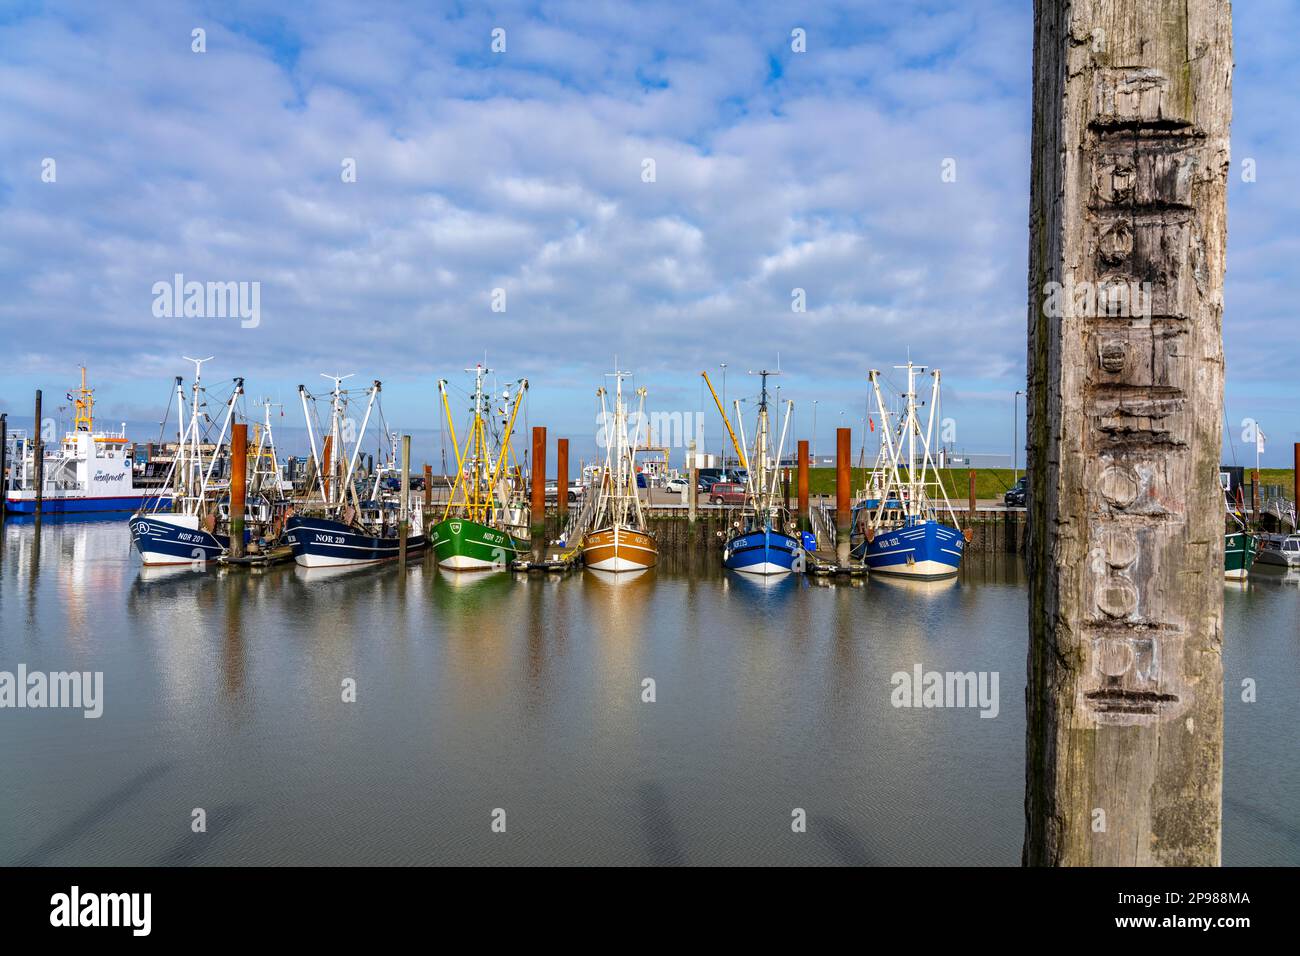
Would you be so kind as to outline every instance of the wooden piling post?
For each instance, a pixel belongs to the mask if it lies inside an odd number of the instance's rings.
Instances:
[[[568,511],[568,471],[569,439],[560,437],[557,441],[557,507],[561,528]]]
[[[687,474],[688,486],[687,490],[688,502],[688,522],[693,530],[697,519],[698,471],[697,450],[695,442],[692,438],[688,443],[688,467]]]
[[[532,430],[531,483],[531,534],[535,561],[541,562],[545,557],[545,472],[546,450],[546,430],[544,426],[534,426]]]
[[[809,530],[810,525],[809,502],[809,441],[800,439],[797,446],[798,450],[797,455],[798,464],[797,473],[797,494],[799,527],[801,531]]]
[[[426,529],[432,512],[432,466],[427,463],[423,465],[423,504],[424,522]]]
[[[842,567],[848,567],[850,554],[850,535],[851,503],[850,499],[851,429],[846,427],[836,429],[837,446],[836,473],[836,506],[837,563]]]
[[[404,568],[407,558],[409,527],[410,475],[410,461],[411,435],[403,435],[401,441],[401,463],[399,513],[399,562]]]
[[[1261,510],[1260,471],[1257,469],[1252,469],[1251,474],[1252,500],[1252,507],[1253,519],[1257,524],[1260,519]]]
[[[976,487],[977,475],[975,469],[970,469],[968,473],[968,524],[973,523],[977,512],[977,506]]]
[[[39,521],[43,508],[43,481],[44,447],[42,429],[42,391],[38,388],[35,393],[34,424],[33,439],[33,469],[35,498],[34,503],[34,515]]]
[[[247,462],[248,440],[246,423],[232,424],[231,431],[230,452],[231,456],[230,491],[229,553],[232,558],[242,558],[245,554],[245,523],[247,480]]]
[[[1220,860],[1223,702],[1222,645],[1223,507],[1217,479],[1221,445],[1223,368],[1221,331],[1232,62],[1230,4],[1224,0],[1036,0],[1035,9],[1028,339],[1028,507],[1029,637],[1026,746],[1026,830],[1023,859],[1027,865],[1216,865]]]
[[[1293,451],[1294,455],[1293,462],[1293,526],[1300,531],[1300,443],[1295,443]],[[0,435],[3,435],[3,427],[2,416],[0,416]]]
[[[5,500],[9,488],[7,450],[7,413],[0,413],[0,523],[4,520],[7,509]],[[1300,458],[1300,445],[1297,453]]]

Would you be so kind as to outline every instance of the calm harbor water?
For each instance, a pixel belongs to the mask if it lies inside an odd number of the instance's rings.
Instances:
[[[717,568],[710,554],[670,562],[634,580],[612,582],[588,571],[562,578],[451,575],[426,564],[314,573],[290,566],[251,573],[140,568],[123,522],[46,522],[37,538],[33,525],[7,522],[0,531],[0,670],[103,671],[105,712],[96,720],[71,710],[0,710],[0,864],[890,864],[1018,864],[1022,825],[1026,594],[1023,567],[1012,557],[971,555],[959,581],[936,585],[822,583],[798,577],[763,584]],[[1226,711],[1224,862],[1239,865],[1300,863],[1300,583],[1261,578],[1244,587],[1225,586]],[[919,664],[926,669],[998,672],[1001,710],[993,720],[972,709],[894,709],[890,676]],[[807,811],[807,833],[791,832],[792,808]],[[191,810],[206,809],[207,833],[191,832]],[[1258,703],[1240,701],[1244,678],[1257,681]],[[341,700],[345,678],[356,679],[356,703]],[[656,702],[642,702],[643,679],[655,680]],[[490,829],[496,808],[505,809],[506,833]]]

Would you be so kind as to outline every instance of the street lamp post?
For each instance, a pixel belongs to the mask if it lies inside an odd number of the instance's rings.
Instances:
[[[727,408],[726,389],[726,373],[727,363],[720,363],[722,379],[722,404],[724,411],[724,415]],[[726,460],[727,455],[725,442],[722,447],[722,457],[721,462],[724,476],[727,463]]]
[[[816,462],[815,445],[817,431],[816,426],[816,421],[818,400],[813,400],[813,422],[811,448],[811,456],[814,467]]]

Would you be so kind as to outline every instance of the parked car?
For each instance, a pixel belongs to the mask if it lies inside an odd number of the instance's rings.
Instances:
[[[1004,494],[1004,505],[1007,507],[1025,507],[1027,498],[1027,477],[1022,477],[1017,480],[1015,485]]]
[[[669,493],[680,494],[684,494],[688,488],[688,481],[682,478],[678,477],[667,480],[664,486],[664,490]]]
[[[545,486],[545,494],[547,501],[553,501],[558,499],[558,482],[554,481],[548,481]],[[581,485],[570,485],[567,494],[567,500],[575,503],[582,494],[584,489]]]
[[[746,498],[746,490],[744,485],[730,482],[715,482],[709,490],[709,502],[712,504],[743,505]]]

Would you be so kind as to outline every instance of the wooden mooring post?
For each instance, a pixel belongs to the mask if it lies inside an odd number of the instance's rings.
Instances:
[[[236,423],[231,426],[230,455],[230,493],[229,511],[230,515],[229,556],[234,559],[242,559],[245,555],[245,519],[246,505],[248,440],[246,423]]]
[[[7,413],[0,413],[0,522],[4,521],[6,510],[5,497],[9,487],[8,474],[7,445]],[[1300,457],[1300,444],[1297,453]]]
[[[44,480],[44,446],[42,430],[42,392],[38,389],[35,393],[33,444],[34,517],[38,522],[41,517],[43,508]]]
[[[546,430],[544,426],[533,426],[532,433],[531,475],[531,534],[534,560],[540,563],[545,559],[545,519],[546,509],[545,486],[546,444]]]
[[[569,439],[560,437],[557,441],[557,511],[559,519],[559,527],[563,528],[565,518],[568,512],[568,473]]]
[[[401,462],[400,485],[399,518],[399,562],[401,566],[405,567],[407,559],[409,528],[410,490],[410,461],[411,435],[403,435],[401,439]]]
[[[798,517],[799,527],[802,532],[810,529],[809,502],[809,442],[801,439],[798,443],[797,468],[797,487]]]
[[[1220,861],[1223,703],[1222,644],[1223,508],[1217,477],[1221,446],[1223,365],[1221,333],[1232,63],[1230,5],[1224,0],[1036,0],[1035,11],[1028,339],[1028,522],[1029,622],[1024,863],[1031,865],[1215,865]]]
[[[851,497],[850,478],[851,456],[851,428],[837,428],[836,491],[836,559],[839,567],[848,567],[850,557],[850,539]]]

